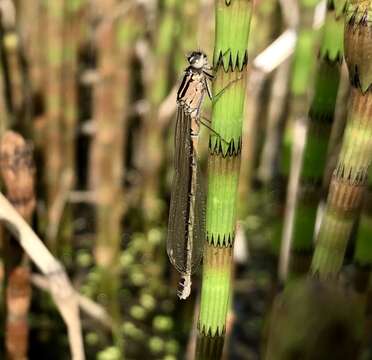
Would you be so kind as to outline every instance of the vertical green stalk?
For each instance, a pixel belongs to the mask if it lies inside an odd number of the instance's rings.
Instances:
[[[323,278],[336,275],[341,268],[347,243],[354,225],[358,218],[367,185],[369,168],[372,160],[372,64],[370,60],[372,56],[372,48],[370,44],[372,33],[372,0],[354,0],[348,4],[345,29],[345,57],[349,71],[350,81],[352,86],[347,123],[338,162],[332,178],[325,212],[317,240],[316,248],[312,262],[312,273],[318,273]]]
[[[208,189],[206,223],[207,236],[204,254],[203,279],[198,329],[201,336],[217,337],[224,334],[226,317],[231,294],[232,250],[235,236],[237,197],[241,150],[242,124],[244,116],[244,104],[246,88],[246,78],[248,57],[247,48],[252,10],[252,2],[248,0],[216,0],[216,28],[214,57],[213,61],[216,72],[213,87],[214,100],[213,105],[212,127],[220,136],[210,134],[208,165]],[[227,145],[221,138],[228,142]]]
[[[78,112],[77,105],[77,77],[78,45],[81,35],[78,31],[81,12],[84,4],[84,0],[66,0],[65,6],[66,12],[64,23],[63,71],[63,131],[64,137],[63,141],[65,162],[64,160],[64,171],[69,171],[74,178],[75,158],[75,137]],[[69,186],[73,187],[73,180]]]
[[[0,113],[0,136],[4,136],[3,135],[6,130],[10,125],[9,117],[6,100],[6,91],[4,81],[4,68],[3,63],[0,59],[0,108],[3,109]]]
[[[75,172],[75,149],[78,115],[77,103],[78,55],[78,47],[81,36],[79,24],[80,18],[84,4],[84,0],[65,0],[63,26],[62,34],[63,38],[63,46],[61,76],[61,101],[62,105],[61,112],[61,129],[62,133],[61,146],[61,151],[63,148],[63,162],[61,165],[62,180],[59,192],[66,195],[74,187],[76,175]],[[59,225],[60,231],[58,230],[58,226],[53,226],[50,230],[48,236],[51,242],[55,242],[55,238],[58,236],[59,246],[63,248],[69,254],[68,248],[71,244],[72,235],[71,208],[70,204],[62,204],[57,211],[54,211],[52,218],[55,224]],[[59,237],[58,232],[61,232]]]
[[[328,143],[335,114],[335,108],[340,78],[340,66],[343,56],[343,19],[342,12],[344,4],[337,4],[338,8],[333,0],[329,0],[327,6],[327,11],[318,63],[318,67],[315,79],[315,91],[308,115],[309,119],[308,129],[300,178],[299,191],[294,218],[293,231],[293,238],[290,270],[292,274],[306,272],[310,263],[310,257],[312,248],[314,229],[318,205],[323,193],[322,180],[326,162]]]
[[[247,100],[246,108],[249,109],[243,129],[243,141],[246,145],[242,148],[239,190],[239,197],[248,198],[252,182],[252,177],[256,178],[254,171],[258,164],[259,159],[258,156],[261,152],[264,145],[265,132],[265,128],[268,121],[270,105],[270,96],[273,87],[274,73],[266,75],[262,74],[256,74],[248,79],[248,88],[252,89]],[[280,31],[281,19],[279,9],[279,3],[271,0],[265,0],[255,5],[255,14],[252,20],[251,31],[255,36],[249,42],[249,52],[255,55],[274,40]],[[245,201],[239,203],[238,208],[239,217],[245,218],[251,203]]]
[[[102,2],[102,9],[103,19],[97,30],[98,69],[99,81],[94,88],[94,118],[97,124],[97,130],[92,144],[91,155],[91,169],[94,173],[92,177],[94,189],[98,200],[96,216],[97,226],[97,234],[95,248],[95,258],[101,274],[100,285],[101,289],[106,296],[104,303],[115,321],[115,325],[119,325],[121,318],[118,296],[120,281],[120,273],[119,260],[122,231],[121,227],[125,201],[122,186],[124,176],[125,152],[125,137],[127,129],[127,124],[130,82],[130,68],[133,44],[133,37],[138,30],[136,20],[131,11],[123,18],[112,20],[111,16],[116,6],[116,0]],[[123,343],[118,333],[116,333],[116,344],[123,352]]]
[[[362,298],[366,298],[368,289],[372,264],[372,250],[370,238],[372,227],[372,196],[371,169],[370,167],[368,176],[369,178],[368,187],[365,193],[362,210],[360,216],[356,233],[356,244],[353,259],[354,266],[353,277],[353,283],[354,289],[364,296]]]
[[[96,262],[100,271],[100,289],[105,295],[104,304],[115,321],[118,325],[120,321],[120,312],[118,300],[119,278],[118,259],[120,247],[121,228],[120,226],[123,203],[121,187],[122,162],[114,163],[118,153],[122,151],[121,144],[121,134],[122,130],[121,115],[117,113],[116,98],[116,93],[121,91],[117,77],[118,61],[117,63],[118,51],[116,39],[117,33],[117,23],[109,18],[115,8],[116,1],[111,0],[101,4],[102,16],[102,22],[96,30],[97,42],[97,69],[99,76],[99,80],[95,86],[94,91],[93,118],[98,126],[91,147],[91,170],[95,176],[90,175],[94,181],[92,185],[97,197],[96,218],[97,225],[96,240],[94,251]]]
[[[297,27],[298,36],[292,62],[291,77],[289,87],[290,96],[289,107],[289,113],[286,120],[286,124],[283,139],[283,149],[280,160],[279,170],[279,174],[283,181],[279,184],[275,201],[277,210],[277,220],[274,226],[273,239],[273,245],[275,249],[281,247],[280,264],[280,277],[286,276],[291,236],[290,232],[293,221],[291,210],[296,200],[298,180],[298,173],[296,173],[302,159],[300,147],[304,145],[299,143],[299,136],[294,133],[296,129],[305,128],[307,124],[307,113],[310,103],[310,93],[312,88],[316,62],[316,48],[318,40],[318,33],[313,27],[314,12],[319,0],[301,0],[299,3],[299,23]],[[286,184],[292,189],[288,192]],[[294,149],[298,142],[299,148]]]
[[[145,129],[145,142],[146,156],[143,157],[144,163],[144,199],[143,197],[145,219],[150,223],[158,222],[164,208],[160,202],[160,195],[159,197],[160,185],[159,180],[161,177],[160,171],[164,152],[162,134],[165,123],[160,121],[158,115],[159,107],[169,91],[169,72],[172,50],[174,44],[176,21],[177,17],[175,15],[177,7],[177,0],[164,0],[164,7],[156,36],[154,58],[151,64],[151,72],[147,75],[151,77],[150,81],[146,79],[147,83],[147,94],[150,104],[150,108],[149,115],[146,120]]]
[[[24,96],[23,79],[22,70],[20,60],[20,41],[18,33],[14,30],[6,29],[3,40],[7,67],[9,79],[12,112],[18,115],[21,111],[24,100]]]
[[[31,2],[21,2],[20,20],[21,32],[26,55],[29,74],[33,95],[41,95],[43,80],[43,76],[45,61],[43,54],[43,50],[40,44],[44,43],[46,36],[45,37],[46,22],[45,5],[43,0],[35,0]],[[33,22],[29,20],[33,18]]]
[[[372,233],[372,180],[371,167],[369,170],[369,181],[368,188],[366,192],[363,204],[361,215],[359,221],[356,240],[356,246],[354,256],[354,260],[356,264],[360,266],[365,267],[370,270],[372,263],[372,242],[370,241],[370,237]]]
[[[61,172],[63,163],[62,148],[62,86],[61,82],[62,78],[63,52],[63,34],[64,8],[64,0],[46,1],[47,31],[47,36],[46,75],[47,79],[46,88],[46,100],[47,122],[45,147],[46,167],[45,171],[46,177],[48,210],[48,217],[49,225],[54,222],[51,210],[58,196],[60,189]],[[55,241],[51,242],[48,238],[49,246],[52,251],[57,251],[57,245]]]

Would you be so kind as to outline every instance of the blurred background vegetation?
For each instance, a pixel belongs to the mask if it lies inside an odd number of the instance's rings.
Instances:
[[[247,73],[235,239],[224,247],[234,251],[232,288],[224,334],[217,345],[206,341],[196,344],[201,278],[194,276],[192,296],[185,302],[176,297],[178,274],[171,268],[165,251],[170,191],[172,184],[176,93],[186,65],[185,54],[198,49],[213,57],[215,25],[215,0],[0,0],[0,156],[1,190],[63,266],[78,296],[85,358],[98,360],[149,359],[372,359],[372,323],[370,273],[372,262],[372,221],[370,164],[372,157],[372,0],[217,0],[228,8],[232,2],[248,3],[253,9],[248,39],[248,65],[242,67]],[[0,359],[71,359],[68,331],[48,290],[53,280],[46,272],[42,277],[18,244],[16,234],[11,235],[4,226],[1,231]],[[199,143],[202,172],[207,178],[208,129],[202,127]],[[205,101],[203,116],[211,118],[212,102]]]

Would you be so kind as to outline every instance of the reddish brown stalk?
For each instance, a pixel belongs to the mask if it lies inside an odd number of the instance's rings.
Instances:
[[[7,313],[5,337],[6,349],[8,357],[13,360],[22,360],[26,358],[28,347],[28,311],[31,297],[30,274],[27,258],[18,244],[12,239],[6,239],[5,244],[5,264],[7,281],[6,298]],[[36,203],[34,189],[34,176],[35,170],[33,164],[31,148],[19,134],[8,130],[2,137],[0,147],[0,171],[6,190],[8,199],[22,216],[30,223]]]
[[[28,68],[33,89],[36,92],[40,91],[42,79],[42,48],[39,44],[43,43],[42,37],[45,32],[45,29],[43,21],[44,8],[41,4],[41,0],[35,0],[31,1],[20,1],[18,15],[22,44],[26,55]]]
[[[74,1],[65,1],[66,15],[64,19],[63,32],[64,41],[63,56],[64,61],[63,64],[62,92],[63,100],[63,129],[64,135],[63,144],[65,161],[64,170],[74,173],[75,163],[75,139],[78,110],[77,105],[77,83],[78,49],[81,38],[81,28],[80,24],[83,6],[77,8]]]
[[[90,185],[96,194],[98,203],[96,215],[97,229],[97,235],[94,252],[97,264],[101,272],[101,290],[108,296],[106,305],[115,322],[119,323],[120,315],[117,293],[119,284],[119,276],[118,259],[122,231],[121,224],[124,208],[124,202],[122,186],[124,174],[125,142],[127,125],[126,120],[128,112],[127,110],[129,82],[129,67],[131,54],[127,46],[130,41],[128,35],[134,27],[131,16],[115,18],[116,1],[110,0],[100,4],[102,18],[96,29],[97,61],[98,80],[94,89],[93,117],[96,127],[90,154]]]
[[[45,112],[46,99],[44,98],[47,88],[47,66],[47,58],[46,60],[47,51],[46,46],[41,46],[41,44],[46,44],[47,36],[46,27],[47,29],[47,4],[41,0],[34,0],[30,1],[23,1],[19,2],[19,16],[20,36],[26,63],[27,79],[29,87],[26,100],[31,107],[31,115],[36,116],[33,120],[33,132],[32,137],[36,148],[41,148],[46,141],[45,131],[47,124],[47,120]]]
[[[21,110],[24,103],[24,90],[23,81],[22,68],[20,60],[20,40],[18,35],[16,31],[12,30],[10,31],[6,31],[4,37],[4,44],[6,59],[10,82],[10,87],[12,110],[17,114],[19,114]]]
[[[145,79],[147,87],[146,91],[150,104],[150,108],[148,116],[145,120],[143,140],[144,154],[142,167],[144,178],[143,202],[145,221],[150,224],[158,221],[161,217],[163,207],[161,203],[161,198],[159,194],[161,174],[161,166],[163,162],[164,152],[162,135],[167,122],[163,121],[159,118],[159,107],[169,91],[169,72],[172,50],[174,46],[175,33],[173,30],[176,24],[176,1],[166,1],[164,9],[158,25],[156,36],[156,42],[154,48],[154,54],[151,62],[147,64],[149,80]]]
[[[46,69],[47,73],[46,90],[46,99],[47,121],[45,144],[46,170],[45,168],[47,191],[48,217],[48,227],[54,227],[56,221],[53,209],[59,198],[61,187],[61,178],[64,161],[63,137],[62,126],[62,86],[61,82],[62,78],[63,50],[63,34],[64,4],[64,0],[55,0],[46,3],[47,14],[47,64]],[[55,252],[57,249],[56,239],[47,239],[49,247]]]

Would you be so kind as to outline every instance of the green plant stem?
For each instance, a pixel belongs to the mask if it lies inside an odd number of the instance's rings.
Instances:
[[[103,16],[102,25],[97,31],[98,65],[98,71],[100,79],[95,88],[94,99],[94,117],[97,123],[97,129],[92,146],[91,175],[92,184],[98,198],[96,217],[97,225],[97,236],[95,246],[95,258],[101,274],[100,286],[106,297],[105,304],[118,327],[121,321],[120,304],[118,300],[118,294],[120,286],[120,269],[118,258],[120,254],[122,231],[122,220],[125,202],[122,184],[124,176],[125,152],[125,141],[127,130],[128,109],[131,83],[130,66],[133,54],[133,42],[140,26],[135,10],[131,11],[124,17],[112,22],[110,17],[115,9],[116,1],[112,0],[102,4]],[[121,351],[123,358],[124,346],[122,340],[118,332],[116,332],[116,344]]]
[[[293,66],[290,87],[291,96],[289,117],[286,125],[280,171],[284,179],[288,179],[286,188],[281,191],[286,196],[285,207],[281,212],[283,219],[282,224],[277,225],[277,230],[281,232],[274,237],[281,239],[281,245],[279,265],[279,276],[283,281],[287,277],[293,230],[293,225],[297,200],[299,193],[301,168],[304,156],[306,136],[305,131],[308,127],[308,118],[307,114],[310,104],[310,96],[313,91],[314,81],[314,76],[316,68],[316,50],[319,38],[318,31],[313,28],[313,21],[315,8],[319,1],[315,0],[308,1],[304,0],[299,3],[300,17],[298,29],[298,36],[293,61]],[[282,200],[278,198],[278,203]]]
[[[214,66],[216,70],[213,92],[216,96],[224,88],[222,95],[213,103],[212,128],[226,140],[227,144],[214,134],[210,134],[208,166],[207,227],[207,243],[205,249],[205,260],[203,268],[203,278],[200,311],[198,326],[200,335],[214,337],[224,335],[226,317],[231,294],[231,280],[232,250],[235,234],[238,180],[239,176],[241,145],[242,126],[246,85],[247,47],[252,7],[252,2],[245,0],[235,0],[231,1],[219,0],[216,3],[216,32],[214,56]]]
[[[372,65],[370,59],[372,55],[372,48],[368,45],[372,32],[372,0],[351,1],[346,11],[345,40],[345,57],[348,67],[352,87],[349,105],[348,118],[338,162],[332,178],[325,212],[317,240],[315,253],[312,262],[312,272],[317,273],[323,278],[337,275],[341,268],[347,243],[353,228],[359,216],[361,207],[368,181],[368,173],[372,158]]]
[[[294,217],[292,251],[291,255],[290,268],[291,275],[306,273],[310,264],[314,231],[318,204],[323,195],[322,180],[326,162],[328,143],[335,114],[335,108],[340,76],[340,65],[343,54],[343,15],[336,11],[333,1],[328,3],[328,10],[324,27],[321,48],[315,82],[315,90],[309,113],[309,123],[300,178],[299,191]]]
[[[97,131],[93,140],[91,151],[91,171],[90,175],[93,187],[98,197],[98,201],[96,213],[97,229],[97,234],[94,253],[100,274],[100,289],[105,295],[104,304],[118,327],[121,320],[120,308],[118,300],[119,280],[118,258],[120,249],[121,229],[121,219],[124,201],[121,186],[123,171],[123,162],[121,156],[123,150],[122,146],[123,116],[119,113],[115,95],[123,90],[118,81],[117,72],[118,67],[117,23],[111,20],[110,16],[114,11],[116,2],[112,0],[101,4],[102,8],[102,25],[97,29],[98,71],[100,78],[94,89],[94,117],[97,124]],[[121,348],[120,342],[116,341],[116,345]]]
[[[150,111],[144,127],[144,134],[146,155],[144,158],[144,194],[143,198],[144,212],[147,225],[157,223],[161,217],[162,211],[166,208],[161,203],[159,194],[160,190],[161,167],[164,151],[163,147],[164,142],[162,138],[165,122],[160,120],[158,115],[159,107],[169,91],[170,83],[169,69],[171,64],[171,59],[172,47],[174,47],[175,32],[174,30],[177,24],[177,17],[175,16],[178,4],[176,0],[164,0],[164,7],[157,33],[153,61],[147,66],[151,66],[151,73],[147,74],[150,78],[150,81],[146,79],[147,85],[147,95],[150,102]]]
[[[368,92],[364,95],[357,89],[353,88],[350,101],[348,118],[341,151],[337,166],[332,178],[327,202],[327,206],[317,240],[315,252],[312,263],[312,271],[326,277],[337,274],[341,267],[347,243],[353,227],[358,216],[366,187],[368,167],[372,156],[372,93]]]
[[[370,238],[370,235],[372,232],[372,185],[371,181],[372,179],[370,168],[369,175],[369,181],[368,188],[366,192],[362,210],[358,226],[356,241],[356,246],[354,256],[354,260],[357,264],[370,269],[372,265],[372,250]]]
[[[11,31],[6,31],[3,39],[6,58],[7,67],[9,75],[10,84],[11,103],[12,113],[19,114],[22,109],[22,106],[24,102],[24,95],[23,78],[21,65],[20,60],[20,40],[17,32],[13,30]],[[14,122],[19,119],[13,119]]]
[[[63,54],[63,32],[64,10],[64,0],[58,0],[46,3],[47,28],[46,71],[47,80],[46,83],[46,105],[47,119],[45,149],[46,163],[46,168],[45,172],[46,176],[48,212],[48,217],[49,225],[55,222],[51,209],[52,209],[59,194],[61,181],[61,172],[63,164],[62,147],[63,140],[62,131],[62,86],[61,82],[62,78]],[[53,242],[48,239],[50,249],[55,252],[57,251],[56,237]]]

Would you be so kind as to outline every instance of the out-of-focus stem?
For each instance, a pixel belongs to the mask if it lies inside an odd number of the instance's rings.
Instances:
[[[6,278],[7,282],[6,293],[7,316],[6,321],[5,340],[7,356],[11,359],[18,360],[26,359],[28,346],[28,313],[31,297],[30,272],[27,259],[22,249],[16,241],[12,238],[8,238],[4,240],[4,257]],[[36,203],[34,191],[34,169],[31,150],[22,137],[18,134],[8,130],[0,139],[0,171],[6,188],[7,196],[9,200],[26,221],[30,222]]]
[[[308,122],[307,111],[312,87],[316,61],[316,47],[318,38],[317,32],[313,27],[314,10],[319,1],[318,0],[300,1],[300,20],[297,40],[293,63],[293,67],[290,88],[291,93],[290,114],[286,127],[285,138],[285,148],[282,157],[282,162],[281,171],[284,176],[288,176],[286,199],[282,231],[282,238],[279,265],[279,276],[283,281],[286,277],[288,269],[294,219],[300,175],[306,138],[306,133]]]
[[[353,88],[349,105],[349,113],[342,146],[337,166],[332,178],[328,197],[326,210],[317,240],[315,252],[312,263],[312,271],[318,273],[323,277],[331,276],[337,274],[341,267],[347,242],[359,213],[366,187],[368,169],[372,156],[372,92],[367,92],[364,96],[358,88]]]
[[[49,1],[45,4],[46,8],[47,37],[46,72],[46,110],[47,114],[46,137],[44,145],[46,161],[46,170],[45,168],[47,191],[48,222],[53,222],[52,209],[59,194],[60,188],[60,181],[64,161],[63,136],[62,120],[63,120],[62,72],[63,60],[63,33],[64,11],[65,9],[63,0],[57,0],[53,1]],[[56,237],[52,243],[47,239],[53,252],[57,251]]]
[[[349,3],[346,12],[345,35],[345,57],[348,67],[352,87],[349,104],[347,123],[338,162],[332,178],[325,212],[318,236],[314,256],[312,262],[312,272],[323,278],[337,275],[341,268],[347,243],[354,225],[359,215],[368,180],[368,173],[372,159],[372,64],[370,60],[372,55],[372,49],[370,42],[372,31],[372,0],[354,0]]]
[[[121,186],[123,171],[123,163],[120,155],[122,151],[122,133],[123,127],[122,114],[119,114],[116,100],[117,92],[122,90],[117,78],[118,60],[117,33],[117,23],[107,19],[114,10],[116,1],[110,0],[100,4],[103,16],[97,32],[97,49],[99,82],[95,85],[94,94],[94,117],[96,124],[96,130],[91,149],[91,169],[94,169],[93,188],[97,195],[98,200],[96,217],[97,221],[97,235],[95,247],[95,257],[102,274],[101,287],[107,297],[107,306],[111,315],[116,322],[120,317],[119,305],[117,301],[118,279],[117,257],[119,252],[121,231],[120,226],[123,198]]]
[[[160,180],[161,175],[160,171],[164,152],[162,135],[165,123],[159,121],[158,115],[159,106],[169,92],[169,71],[172,49],[174,45],[175,32],[174,31],[177,17],[175,15],[177,8],[177,1],[173,0],[165,0],[164,5],[163,13],[161,17],[156,38],[154,56],[152,63],[147,66],[152,66],[152,71],[147,74],[150,78],[146,80],[147,88],[147,93],[150,103],[150,108],[149,115],[145,120],[144,130],[145,150],[143,159],[144,181],[144,193],[143,198],[144,214],[146,221],[155,222],[161,217],[161,209],[165,209],[160,202],[159,192]]]
[[[64,41],[63,56],[63,76],[62,80],[63,92],[63,131],[64,137],[63,144],[65,161],[63,166],[64,170],[68,171],[74,174],[75,162],[75,154],[76,128],[78,112],[77,105],[77,75],[78,47],[81,37],[79,23],[84,3],[84,0],[67,0],[65,6],[65,15],[63,37]],[[74,185],[72,180],[71,186]]]
[[[97,264],[101,272],[101,289],[106,295],[107,300],[106,305],[117,326],[120,320],[120,309],[118,300],[119,280],[119,274],[118,258],[120,250],[122,231],[121,223],[124,209],[123,181],[124,177],[125,153],[129,96],[130,82],[130,67],[132,55],[133,40],[138,30],[138,20],[135,11],[127,14],[114,21],[110,18],[115,10],[116,0],[111,0],[101,4],[102,18],[97,30],[97,44],[98,72],[99,78],[94,90],[94,120],[96,124],[96,130],[91,149],[91,184],[98,200],[96,216],[97,226],[97,237],[94,251]],[[123,345],[118,335],[116,344],[122,349]]]
[[[335,113],[335,107],[340,77],[340,65],[343,55],[343,25],[342,4],[336,10],[334,2],[330,1],[328,6],[317,70],[315,80],[315,89],[309,112],[309,121],[299,185],[299,190],[294,217],[292,249],[290,267],[291,274],[298,274],[307,272],[310,263],[317,210],[324,191],[322,187],[322,180],[325,168],[328,144]]]
[[[20,61],[20,40],[18,35],[16,31],[12,30],[10,31],[6,31],[3,39],[6,59],[10,83],[9,82],[10,87],[11,101],[12,112],[19,115],[24,103],[24,85],[22,73],[22,69]]]

